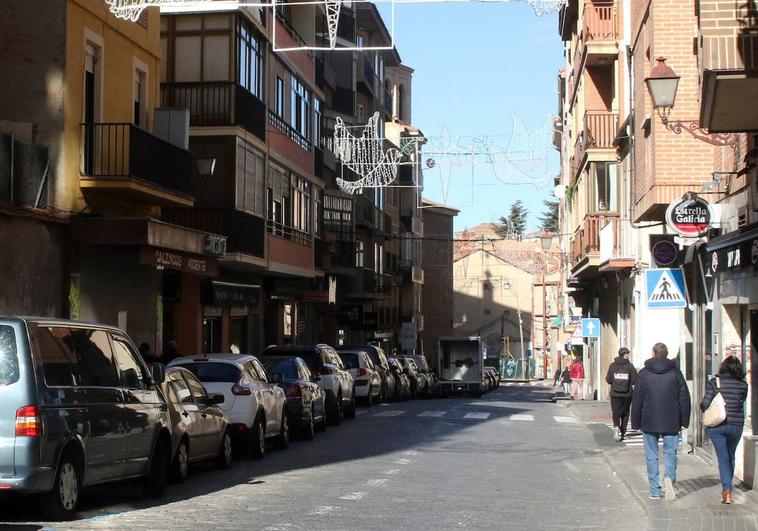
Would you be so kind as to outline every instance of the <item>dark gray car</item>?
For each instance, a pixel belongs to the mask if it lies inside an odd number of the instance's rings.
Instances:
[[[156,386],[164,380],[163,366],[155,365],[150,371],[127,335],[117,328],[80,322],[37,318],[0,318],[0,489],[7,494],[41,493],[40,506],[47,517],[54,519],[70,518],[76,511],[82,487],[106,482],[142,477],[145,495],[161,496],[165,488],[171,449],[171,442],[166,406]]]

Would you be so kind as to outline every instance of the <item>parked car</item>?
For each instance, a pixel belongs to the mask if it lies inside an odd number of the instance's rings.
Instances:
[[[168,408],[174,452],[171,467],[172,478],[179,482],[185,481],[189,473],[189,467],[191,463],[215,459],[221,468],[228,468],[232,461],[232,444],[231,423],[217,404],[224,403],[225,397],[221,394],[209,395],[199,380],[188,370],[179,367],[167,368],[165,381],[161,386]]]
[[[311,372],[320,376],[319,384],[326,394],[326,406],[328,422],[336,425],[341,424],[343,418],[355,418],[355,400],[354,385],[352,376],[345,366],[334,348],[325,344],[319,344],[314,346],[290,347],[280,347],[272,346],[263,351],[262,356],[297,356],[304,360]]]
[[[382,394],[382,378],[369,356],[365,351],[357,350],[340,350],[338,353],[343,362],[350,365],[350,371],[354,380],[356,399],[361,398],[370,406],[377,402],[381,402]]]
[[[370,345],[365,346],[347,347],[343,350],[358,350],[366,352],[369,356],[375,367],[378,371],[382,380],[381,389],[381,402],[385,403],[391,400],[396,400],[399,398],[395,392],[396,386],[395,377],[393,373],[390,369],[388,360],[386,354],[381,347]]]
[[[415,399],[420,396],[424,396],[428,391],[428,381],[425,375],[419,371],[413,359],[408,357],[397,357],[396,359],[403,367],[404,372],[409,377],[411,386],[411,399]]]
[[[420,394],[428,398],[433,392],[435,385],[435,377],[429,366],[427,359],[424,355],[410,355],[406,357],[412,360],[416,366],[417,370],[423,377],[424,382]]]
[[[265,453],[267,439],[275,439],[277,446],[283,449],[289,446],[289,425],[286,412],[286,399],[284,391],[269,380],[267,373],[256,357],[248,354],[207,354],[193,357],[188,356],[174,359],[168,367],[183,367],[196,376],[210,393],[222,394],[225,400],[219,405],[230,421],[234,431],[240,438],[252,457],[261,458]]]
[[[143,478],[142,489],[147,496],[160,496],[164,493],[171,454],[171,431],[165,403],[158,388],[165,376],[162,364],[155,364],[149,369],[128,336],[118,328],[72,321],[38,318],[0,318],[0,483],[5,494],[39,494],[40,508],[47,519],[58,520],[70,518],[76,513],[82,487],[131,478]]]
[[[258,357],[275,383],[284,389],[287,399],[287,413],[290,425],[296,427],[300,435],[307,440],[313,439],[316,431],[322,431],[326,429],[326,395],[318,384],[321,378],[319,374],[312,374],[305,362],[298,357],[271,355],[263,355]]]
[[[499,371],[493,367],[485,367],[485,371],[489,374],[492,381],[492,388],[494,389],[500,387],[500,376]]]
[[[482,387],[485,392],[488,392],[494,389],[495,384],[491,372],[484,368],[482,373],[482,377],[483,385]]]
[[[411,398],[411,380],[398,360],[392,357],[388,358],[388,363],[395,380],[395,388],[394,393],[398,400],[407,400]]]

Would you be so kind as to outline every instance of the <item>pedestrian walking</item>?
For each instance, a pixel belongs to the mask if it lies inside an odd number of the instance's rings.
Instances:
[[[735,356],[728,356],[720,366],[718,375],[707,382],[705,393],[700,405],[702,411],[708,409],[717,393],[721,393],[725,403],[726,417],[723,423],[717,426],[708,428],[708,435],[711,440],[718,459],[719,473],[722,486],[722,493],[721,504],[732,504],[732,481],[735,469],[735,459],[736,449],[741,439],[745,420],[744,405],[748,391],[748,386],[745,380],[745,372],[741,362]]]
[[[571,382],[571,394],[574,399],[585,400],[584,391],[584,386],[583,384],[585,376],[584,368],[581,360],[578,357],[574,359],[569,368],[569,374]]]
[[[639,372],[633,394],[631,417],[632,428],[642,431],[651,499],[661,499],[663,493],[667,501],[674,501],[676,496],[674,485],[676,480],[677,458],[680,431],[689,427],[691,409],[689,392],[683,375],[674,362],[668,358],[668,349],[664,343],[656,343],[653,348],[653,357],[647,360],[643,369]],[[664,489],[660,485],[658,440],[663,439],[664,469]]]
[[[614,429],[614,439],[617,441],[623,441],[626,433],[632,400],[633,392],[633,388],[636,382],[637,374],[636,370],[633,365],[629,360],[630,351],[626,348],[621,348],[618,352],[618,356],[609,366],[606,377],[606,382],[611,386],[610,393],[610,397]]]
[[[554,376],[554,386],[556,386],[560,383],[563,389],[563,394],[570,396],[570,392],[571,380],[569,372],[569,365],[565,357],[562,361],[562,366],[557,369]]]

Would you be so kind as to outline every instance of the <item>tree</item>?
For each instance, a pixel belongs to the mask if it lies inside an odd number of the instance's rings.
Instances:
[[[499,223],[493,224],[493,228],[500,237],[512,239],[521,239],[526,230],[527,217],[528,213],[521,200],[517,200],[511,205],[509,213],[507,217],[499,217]]]
[[[539,218],[541,225],[541,229],[548,232],[555,233],[559,232],[559,212],[560,200],[553,200],[547,199],[543,201],[546,209]]]

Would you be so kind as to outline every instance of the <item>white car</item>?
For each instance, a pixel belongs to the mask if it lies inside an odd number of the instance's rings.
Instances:
[[[327,421],[335,425],[341,424],[343,418],[355,418],[355,395],[353,378],[333,347],[325,344],[319,344],[314,346],[306,347],[293,346],[283,347],[272,346],[263,351],[262,356],[275,355],[283,355],[301,358],[307,365],[311,373],[319,375],[318,383],[326,395]]]
[[[286,393],[278,386],[271,382],[264,368],[256,357],[248,354],[207,354],[207,355],[180,357],[170,362],[169,367],[179,366],[188,370],[194,374],[210,394],[223,394],[225,401],[219,405],[231,423],[233,432],[242,438],[252,456],[259,458],[264,455],[266,439],[276,439],[278,448],[286,448],[289,444],[290,435],[286,412]]]
[[[381,402],[382,392],[382,380],[381,375],[366,351],[348,349],[337,351],[344,364],[349,364],[351,373],[354,380],[356,398],[362,399],[370,406],[377,402]]]

